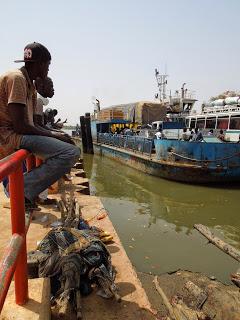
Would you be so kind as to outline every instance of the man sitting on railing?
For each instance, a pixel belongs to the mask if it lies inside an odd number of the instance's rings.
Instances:
[[[33,112],[36,101],[36,91],[33,82],[39,77],[43,79],[47,77],[49,67],[51,60],[51,56],[47,48],[40,44],[35,42],[26,46],[24,50],[24,59],[15,62],[24,62],[25,66],[19,69],[8,72],[0,77],[0,159],[10,154],[18,149],[25,149],[44,160],[42,165],[25,174],[24,178],[26,202],[33,202],[40,192],[44,190],[69,171],[79,156],[79,149],[73,143],[70,137],[57,132],[53,132],[33,125]]]

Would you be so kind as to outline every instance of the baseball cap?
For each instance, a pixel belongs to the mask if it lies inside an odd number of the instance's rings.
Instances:
[[[24,51],[24,59],[20,60],[15,60],[14,62],[18,63],[19,62],[43,62],[50,61],[51,59],[51,55],[47,48],[43,45],[39,43],[35,42],[34,42],[25,46]]]

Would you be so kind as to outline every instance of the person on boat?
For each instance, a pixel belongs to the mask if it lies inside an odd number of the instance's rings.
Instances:
[[[121,128],[117,127],[116,128],[115,134],[118,135],[120,134],[120,129]]]
[[[213,129],[210,129],[208,133],[208,136],[213,136]]]
[[[74,145],[71,138],[59,133],[41,129],[32,125],[33,117],[33,110],[36,103],[36,90],[33,82],[39,77],[45,79],[47,76],[51,59],[51,55],[47,48],[41,44],[35,42],[27,45],[24,49],[24,58],[15,62],[23,62],[26,64],[19,69],[8,72],[0,76],[0,160],[19,149],[25,149],[37,156],[41,156],[45,162],[24,175],[24,182],[25,204],[34,202],[37,196],[66,173],[67,173],[77,160],[80,154],[79,148]]]
[[[126,135],[132,136],[133,134],[133,132],[131,128],[127,127],[124,133]]]
[[[182,135],[180,140],[187,141],[189,141],[190,137],[190,136],[187,132],[187,128],[184,128],[183,131]]]
[[[156,133],[155,132],[156,139],[165,139],[166,138],[161,128],[160,127]]]
[[[189,137],[189,141],[192,140],[194,133],[193,129],[191,128],[189,128],[188,131]]]
[[[221,129],[218,136],[216,137],[219,139],[223,141],[225,141],[225,136],[223,130]]]
[[[193,138],[192,136],[192,141],[202,141],[203,140],[203,136],[201,131],[198,131],[200,130],[196,127],[194,131]]]

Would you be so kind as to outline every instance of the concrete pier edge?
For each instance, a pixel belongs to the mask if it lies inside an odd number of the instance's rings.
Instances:
[[[103,220],[98,220],[98,213],[105,210],[101,201],[98,197],[85,194],[78,192],[81,183],[86,184],[86,178],[75,176],[79,169],[72,169],[71,175],[73,179],[69,182],[65,182],[63,190],[73,191],[80,205],[84,219],[89,220],[91,225],[95,225],[113,234],[114,242],[107,246],[112,258],[112,263],[117,272],[116,283],[119,288],[119,293],[122,297],[122,302],[119,303],[112,299],[108,300],[97,295],[97,290],[88,296],[82,298],[83,308],[83,315],[85,320],[96,320],[105,319],[112,320],[125,318],[131,320],[140,319],[155,319],[154,312],[151,307],[149,300],[135,271],[123,247],[115,229],[110,220],[108,214]],[[15,319],[22,320],[31,319],[46,320],[50,319],[50,284],[49,279],[39,279],[29,279],[29,293],[30,301],[24,306],[17,306],[15,303],[14,286],[12,282],[0,319],[9,320]],[[27,247],[28,251],[36,249],[37,244],[47,233],[50,229],[50,224],[54,221],[60,218],[60,213],[56,209],[49,206],[41,207],[41,211],[34,213],[35,217],[30,226],[27,237]],[[10,218],[10,212],[9,205],[1,189],[0,196],[0,206],[2,214],[0,218],[4,232],[3,236],[0,240],[0,255],[3,249],[11,235]],[[60,199],[60,193],[49,196],[52,198]]]

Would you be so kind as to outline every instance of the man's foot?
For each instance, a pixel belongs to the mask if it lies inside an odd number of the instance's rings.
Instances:
[[[40,198],[36,201],[41,205],[56,205],[56,203],[57,203],[55,199],[49,199],[51,198],[43,199]]]

